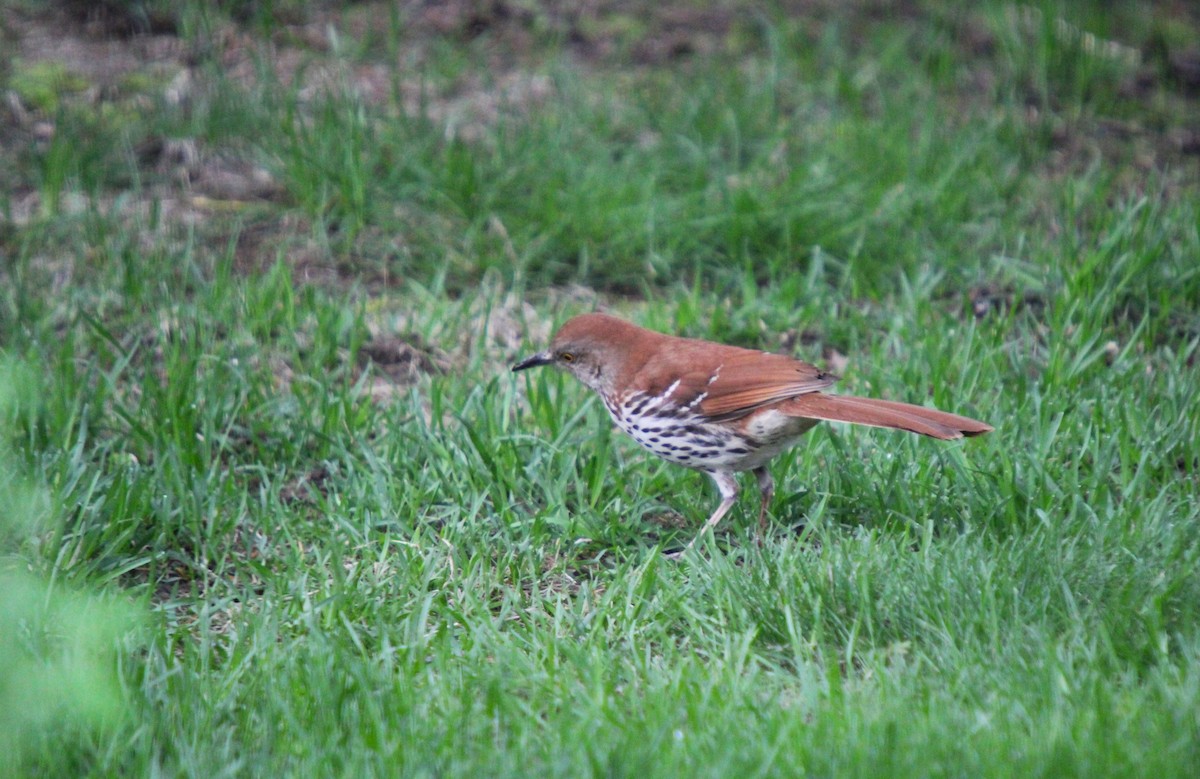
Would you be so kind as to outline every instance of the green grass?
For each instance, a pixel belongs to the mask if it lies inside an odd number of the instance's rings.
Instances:
[[[0,323],[3,501],[0,707],[7,712],[1,773],[31,776],[701,775],[1186,777],[1200,770],[1200,188],[1199,163],[1173,140],[1200,117],[1200,105],[1172,80],[1170,57],[1200,21],[1135,3],[927,8],[887,21],[862,8],[736,14],[721,33],[684,21],[694,53],[655,58],[644,47],[671,31],[654,12],[582,16],[575,33],[613,48],[580,49],[563,17],[537,5],[456,33],[364,3],[333,11],[289,3],[187,7],[176,18],[199,84],[179,102],[161,71],[89,93],[69,61],[44,85],[13,55],[0,64],[5,90],[36,82],[28,116],[0,114]],[[598,305],[654,328],[823,359],[847,358],[842,390],[930,404],[990,421],[994,434],[951,445],[892,432],[823,425],[772,467],[778,486],[766,539],[756,543],[755,498],[746,495],[712,542],[676,561],[663,553],[686,543],[717,500],[707,478],[654,460],[612,429],[601,405],[569,378],[546,371],[512,376],[507,366],[545,343],[555,324]],[[248,46],[239,71],[218,33],[228,24],[278,48]],[[12,3],[1,33],[13,41],[41,17],[36,6]],[[220,184],[257,168],[273,182],[260,198]],[[341,25],[336,47],[305,44],[304,22]],[[30,684],[48,687],[42,705],[26,707]],[[272,72],[292,53],[296,74]]]

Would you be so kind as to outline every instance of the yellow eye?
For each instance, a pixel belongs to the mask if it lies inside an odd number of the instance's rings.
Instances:
[[[566,363],[574,362],[575,358],[575,354],[568,352],[563,352],[559,354],[559,359]]]

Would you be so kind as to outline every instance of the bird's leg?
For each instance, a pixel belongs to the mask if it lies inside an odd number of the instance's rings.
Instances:
[[[766,465],[753,469],[752,473],[756,476],[760,490],[761,498],[759,521],[760,542],[766,531],[766,518],[767,510],[774,494],[775,488],[774,480]]]
[[[712,531],[734,504],[739,492],[738,484],[735,476],[731,472],[708,471],[710,477],[714,480],[722,498],[721,502],[705,523],[701,530],[684,550],[688,552],[704,534]]]

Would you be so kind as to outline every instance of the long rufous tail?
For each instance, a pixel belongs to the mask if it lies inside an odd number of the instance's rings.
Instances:
[[[904,430],[941,439],[954,439],[991,432],[993,427],[980,421],[930,408],[899,402],[878,399],[835,395],[814,392],[796,397],[780,404],[776,408],[783,413],[792,416]]]

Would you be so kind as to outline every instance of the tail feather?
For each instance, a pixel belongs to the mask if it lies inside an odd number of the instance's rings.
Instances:
[[[992,426],[976,420],[930,408],[900,402],[849,396],[830,395],[814,392],[791,399],[777,406],[778,410],[790,416],[841,422],[904,430],[941,439],[952,439],[983,434],[993,430]]]

